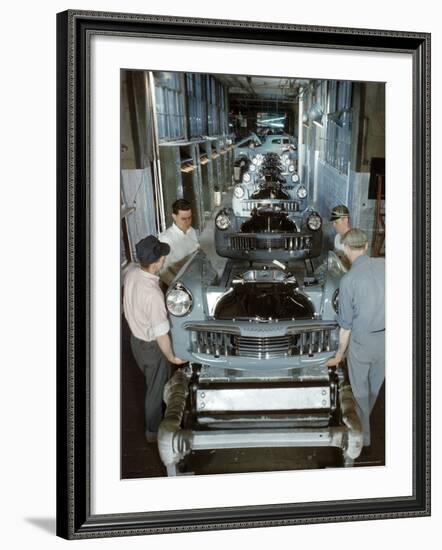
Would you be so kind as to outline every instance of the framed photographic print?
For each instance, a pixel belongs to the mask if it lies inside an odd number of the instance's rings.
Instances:
[[[430,38],[428,34],[95,12],[69,11],[58,14],[58,229],[57,533],[65,539],[421,516],[430,514],[430,302],[429,273],[430,251]]]

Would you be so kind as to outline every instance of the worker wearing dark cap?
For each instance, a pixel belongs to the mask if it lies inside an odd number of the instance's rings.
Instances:
[[[347,359],[350,381],[363,429],[363,446],[370,446],[370,415],[383,382],[385,374],[385,260],[381,258],[371,258],[366,255],[368,244],[367,236],[364,231],[355,228],[348,231],[342,239],[345,253],[351,264],[351,268],[341,279],[339,291],[339,306],[338,321],[340,328],[338,349],[334,357],[327,362],[327,366],[334,366],[341,362],[348,347]]]
[[[139,264],[134,264],[129,268],[124,281],[124,298],[123,303],[124,313],[131,331],[131,349],[138,365],[145,377],[145,436],[148,441],[154,441],[162,416],[162,399],[164,386],[170,374],[170,363],[180,365],[185,362],[174,355],[169,334],[169,323],[164,301],[164,296],[159,285],[159,273],[170,250],[169,244],[160,242],[155,236],[151,235],[137,243],[136,250]]]
[[[334,244],[335,251],[344,252],[344,247],[341,241],[342,237],[348,232],[350,228],[349,219],[349,212],[348,208],[344,205],[337,205],[331,210],[330,215],[330,221],[335,229],[336,233]]]

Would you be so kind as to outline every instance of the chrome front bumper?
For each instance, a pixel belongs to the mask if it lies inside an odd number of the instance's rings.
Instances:
[[[353,460],[358,457],[362,450],[363,440],[361,424],[356,412],[355,402],[349,385],[341,385],[338,392],[342,418],[342,425],[316,428],[312,427],[298,428],[239,428],[200,430],[185,430],[181,427],[188,394],[190,380],[182,370],[176,372],[166,385],[164,393],[164,400],[167,406],[164,419],[159,427],[158,442],[159,453],[170,477],[177,474],[176,466],[184,457],[192,451],[223,449],[279,447],[334,447],[342,449],[345,465],[351,465]]]

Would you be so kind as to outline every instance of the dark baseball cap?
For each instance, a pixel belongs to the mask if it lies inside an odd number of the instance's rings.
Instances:
[[[142,265],[147,265],[156,262],[160,257],[168,255],[170,251],[170,246],[166,243],[159,241],[158,238],[152,235],[150,235],[139,241],[136,245],[136,251],[139,263]]]
[[[348,208],[344,205],[337,205],[331,210],[330,215],[330,221],[332,222],[343,217],[349,217],[349,212]]]

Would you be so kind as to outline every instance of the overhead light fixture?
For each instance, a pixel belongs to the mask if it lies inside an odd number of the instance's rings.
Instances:
[[[308,112],[308,117],[309,121],[320,127],[323,127],[322,118],[323,120],[324,111],[320,104],[318,103],[314,103],[310,108]]]
[[[257,126],[268,127],[282,128],[284,127],[284,123],[277,123],[261,122],[257,122]]]
[[[309,117],[307,113],[304,113],[303,116],[303,126],[308,128],[309,126]]]
[[[350,124],[351,120],[352,111],[351,108],[347,108],[336,112],[334,113],[330,113],[327,118],[338,126],[342,128],[343,128]]]
[[[264,123],[272,123],[270,122],[276,123],[274,122],[285,120],[286,117],[284,116],[279,116],[281,117],[277,117],[266,119],[261,119],[261,122]]]

